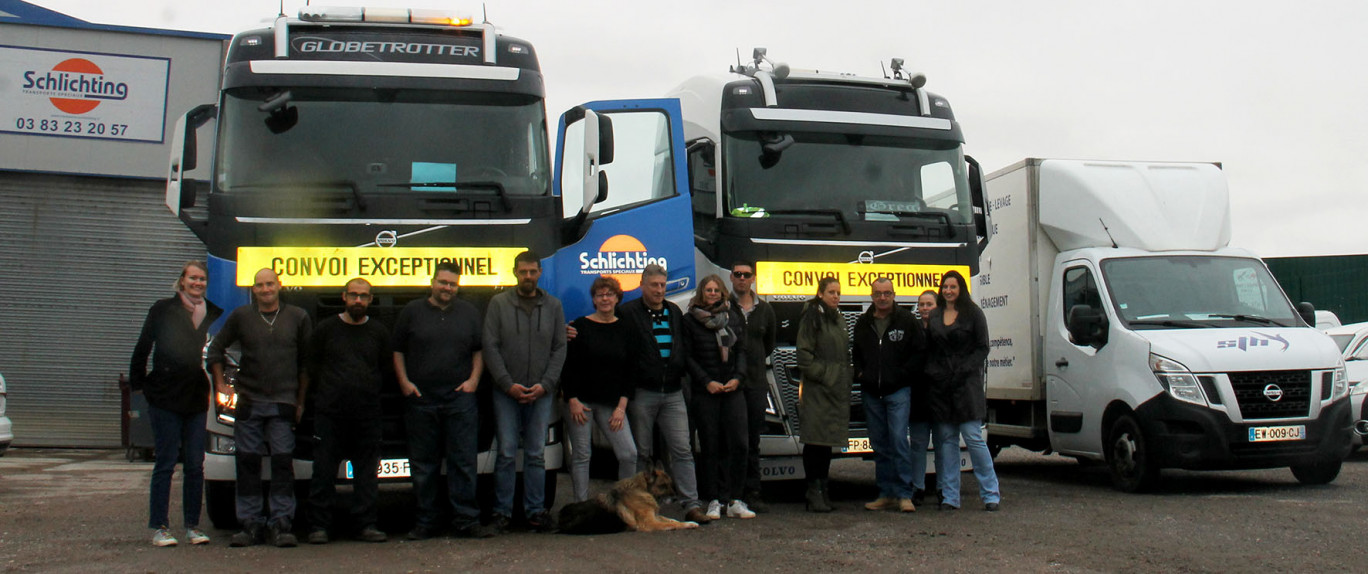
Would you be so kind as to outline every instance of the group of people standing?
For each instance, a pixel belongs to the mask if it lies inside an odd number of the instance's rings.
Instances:
[[[279,301],[280,279],[270,268],[255,273],[251,302],[230,312],[205,354],[216,393],[232,399],[237,480],[236,515],[243,527],[230,544],[294,546],[294,426],[302,417],[306,397],[312,398],[316,442],[309,501],[309,543],[328,543],[339,462],[353,461],[355,516],[361,541],[384,542],[388,536],[376,527],[381,434],[380,391],[391,371],[405,399],[405,423],[417,505],[416,524],[406,537],[417,541],[439,535],[441,508],[449,504],[456,536],[485,538],[510,528],[519,449],[522,454],[524,521],[533,530],[550,530],[543,452],[556,401],[564,399],[574,500],[588,500],[592,428],[612,447],[621,480],[648,466],[658,442],[665,447],[686,520],[704,523],[724,517],[751,518],[765,507],[760,495],[759,442],[769,397],[765,361],[775,348],[776,314],[754,291],[755,265],[737,262],[730,270],[730,288],[719,274],[703,278],[686,311],[666,299],[666,269],[650,264],[641,273],[641,297],[623,304],[619,281],[604,275],[589,288],[595,312],[566,324],[561,302],[538,286],[542,266],[537,255],[527,251],[514,258],[517,287],[494,295],[483,318],[472,304],[457,298],[461,269],[452,263],[437,264],[429,296],[406,304],[391,331],[368,317],[372,285],[360,278],[349,280],[342,294],[345,310],[314,325],[305,310]],[[926,430],[936,431],[940,468],[957,468],[960,435],[969,446],[987,508],[996,511],[999,496],[990,458],[978,430],[984,415],[981,367],[988,348],[983,314],[962,292],[963,278],[951,271],[920,322],[895,305],[891,282],[875,281],[873,306],[855,325],[854,372],[838,283],[828,278],[804,310],[798,333],[798,366],[803,381],[799,411],[810,511],[831,511],[826,479],[833,449],[847,446],[852,375],[862,383],[881,497],[866,507],[911,510],[924,485]],[[178,458],[184,461],[184,527],[190,544],[210,542],[199,527],[209,383],[201,366],[201,347],[222,311],[204,298],[209,275],[203,262],[189,262],[183,268],[174,295],[152,305],[133,353],[130,381],[147,396],[157,453],[150,490],[149,522],[155,546],[176,545],[168,520],[171,477]],[[481,525],[476,493],[479,415],[475,392],[486,369],[494,383],[493,408],[498,441],[492,521]],[[943,508],[958,508],[958,472],[937,474]],[[230,387],[225,372],[226,350],[239,344],[238,370]],[[260,476],[267,457],[272,471],[268,514]],[[445,462],[447,502],[437,499]],[[691,436],[697,431],[700,456],[695,466]]]
[[[831,276],[819,281],[818,295],[804,306],[797,337],[798,367],[801,377],[799,416],[804,468],[808,481],[806,501],[808,511],[831,512],[828,478],[833,449],[847,447],[852,380],[858,382],[876,467],[877,499],[864,505],[866,509],[913,512],[924,499],[928,435],[936,442],[936,468],[956,470],[936,473],[940,510],[960,508],[959,443],[962,437],[969,452],[986,511],[998,511],[1000,495],[991,455],[980,431],[987,411],[982,368],[988,352],[988,330],[982,310],[964,294],[964,278],[956,270],[943,274],[939,291],[926,291],[918,297],[918,317],[897,305],[893,281],[882,278],[871,282],[871,305],[857,320],[850,334],[840,308],[840,282]]]

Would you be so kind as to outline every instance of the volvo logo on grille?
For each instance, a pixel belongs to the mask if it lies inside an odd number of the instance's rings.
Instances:
[[[1283,396],[1283,391],[1277,384],[1268,384],[1263,391],[1263,395],[1271,402],[1278,402]]]
[[[384,230],[377,234],[375,241],[376,245],[382,247],[394,247],[397,243],[397,235],[396,231],[390,230]]]

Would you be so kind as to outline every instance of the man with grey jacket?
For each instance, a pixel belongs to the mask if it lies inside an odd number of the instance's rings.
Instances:
[[[539,257],[530,250],[515,257],[516,289],[499,293],[490,300],[483,332],[484,359],[496,387],[493,397],[498,443],[495,474],[494,526],[505,531],[510,523],[516,479],[516,458],[521,438],[523,457],[524,514],[529,527],[537,531],[547,531],[553,527],[545,502],[545,481],[544,452],[548,426],[553,412],[557,387],[566,354],[565,321],[561,302],[537,286],[542,269]]]

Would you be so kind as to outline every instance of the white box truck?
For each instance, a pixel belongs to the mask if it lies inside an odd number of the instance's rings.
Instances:
[[[1250,251],[1229,247],[1231,228],[1227,185],[1219,165],[1207,163],[1158,163],[1029,159],[989,175],[986,194],[991,202],[995,237],[986,248],[971,293],[985,312],[991,335],[987,382],[989,441],[996,447],[1013,445],[1107,463],[1117,489],[1140,492],[1157,485],[1160,469],[1220,470],[1289,467],[1301,483],[1322,484],[1334,480],[1348,451],[1352,427],[1344,362],[1332,340],[1315,329],[1310,307],[1303,313],[1293,306],[1261,260]]]

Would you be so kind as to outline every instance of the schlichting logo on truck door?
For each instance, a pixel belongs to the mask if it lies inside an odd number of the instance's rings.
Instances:
[[[605,241],[596,253],[584,252],[579,253],[581,275],[601,275],[616,278],[624,291],[630,291],[640,286],[641,273],[647,265],[656,264],[668,269],[666,257],[652,257],[642,242],[636,238],[628,235],[615,235]]]

